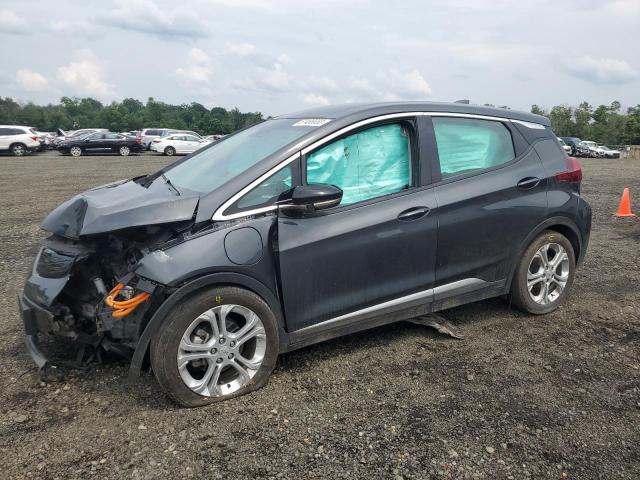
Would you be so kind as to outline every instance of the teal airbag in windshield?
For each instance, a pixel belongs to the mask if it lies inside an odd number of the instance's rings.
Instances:
[[[393,193],[408,188],[411,182],[409,138],[402,126],[397,124],[391,124],[372,128],[336,141],[307,156],[307,183],[318,183],[335,185],[343,190],[342,206]]]

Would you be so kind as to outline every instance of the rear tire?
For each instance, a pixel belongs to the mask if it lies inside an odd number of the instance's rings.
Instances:
[[[164,151],[164,154],[168,156],[171,156],[175,155],[176,151],[174,147],[169,147],[171,146],[167,147],[166,147]]]
[[[128,156],[130,153],[130,149],[128,146],[124,145],[119,148],[119,154],[122,156]]]
[[[69,151],[69,152],[72,156],[77,157],[81,156],[83,152],[82,153],[82,148],[78,146],[72,146]]]
[[[181,301],[173,307],[151,340],[150,349],[150,358],[153,371],[162,388],[172,400],[185,407],[197,407],[229,399],[258,389],[265,385],[275,365],[279,348],[278,331],[276,318],[266,303],[255,293],[236,287],[215,287],[197,292]],[[222,321],[225,326],[226,333],[220,327]],[[252,366],[247,366],[247,360],[251,360]]]
[[[11,153],[15,156],[22,156],[26,155],[27,151],[28,151],[26,146],[24,144],[20,143],[16,143],[16,144],[11,145],[10,149]]]
[[[537,315],[544,314],[554,311],[565,299],[573,283],[576,267],[575,254],[571,243],[566,237],[556,231],[546,230],[539,235],[529,246],[525,251],[516,270],[511,289],[511,295],[512,303],[523,311]]]

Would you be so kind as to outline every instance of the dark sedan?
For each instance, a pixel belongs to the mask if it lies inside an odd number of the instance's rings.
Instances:
[[[85,136],[81,136],[77,138],[71,138],[60,143],[57,148],[59,152],[77,157],[85,154],[96,153],[100,154],[115,153],[122,156],[126,156],[133,152],[142,152],[142,146],[135,137],[127,136],[118,133],[108,132],[96,132]]]

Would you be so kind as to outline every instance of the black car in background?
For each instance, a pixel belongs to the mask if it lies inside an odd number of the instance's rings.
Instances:
[[[590,157],[591,153],[588,145],[584,144],[580,138],[576,137],[559,137],[568,145],[571,147],[571,155],[579,157]]]
[[[164,390],[180,405],[197,406],[234,397],[265,385],[279,354],[342,335],[492,297],[507,295],[515,306],[533,315],[551,313],[565,300],[587,248],[591,225],[591,208],[580,195],[582,174],[579,162],[563,151],[546,117],[508,110],[455,104],[417,102],[364,104],[324,107],[277,117],[231,135],[150,175],[119,181],[80,194],[58,206],[40,226],[51,235],[44,240],[20,297],[27,347],[38,365],[48,363],[36,344],[39,334],[71,339],[89,349],[104,349],[130,358],[132,378],[149,366]]]
[[[138,139],[135,137],[112,132],[95,132],[84,135],[75,136],[59,143],[57,147],[58,151],[63,154],[69,154],[76,157],[86,154],[107,154],[111,153],[123,156],[127,156],[131,153],[141,152],[143,149]]]

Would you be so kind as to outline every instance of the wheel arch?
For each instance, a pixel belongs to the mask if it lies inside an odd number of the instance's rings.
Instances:
[[[243,288],[252,292],[264,300],[272,311],[278,324],[278,341],[279,345],[286,337],[284,326],[284,319],[279,300],[269,288],[259,281],[249,276],[233,272],[221,272],[201,276],[190,280],[181,286],[167,298],[165,299],[154,313],[144,329],[133,354],[129,369],[129,379],[134,380],[140,376],[143,367],[148,360],[149,350],[151,339],[162,324],[168,314],[177,303],[192,294],[206,288],[228,286]]]
[[[28,148],[24,142],[18,141],[14,141],[16,142],[12,142],[9,146],[9,151],[12,151],[13,147],[18,145],[22,145],[25,149],[27,152],[28,150]]]
[[[580,263],[584,254],[583,244],[584,244],[580,231],[576,223],[572,219],[567,217],[558,216],[549,218],[542,222],[533,229],[521,243],[517,251],[517,255],[513,259],[507,282],[505,286],[507,292],[510,291],[512,283],[518,263],[524,252],[535,238],[541,233],[546,230],[552,230],[565,236],[571,244],[574,250],[576,264]]]

